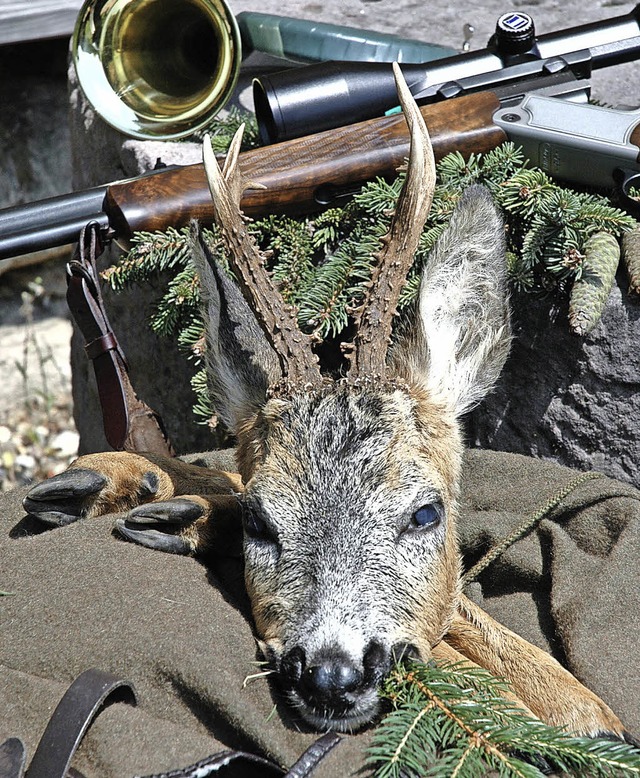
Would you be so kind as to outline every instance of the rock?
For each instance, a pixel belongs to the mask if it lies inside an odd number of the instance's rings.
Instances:
[[[626,292],[627,280],[620,272],[600,322],[589,336],[581,338],[570,333],[567,321],[567,305],[551,310],[549,302],[525,296],[515,297],[513,301],[516,335],[510,356],[498,388],[470,417],[467,425],[469,442],[475,446],[534,455],[584,470],[594,469],[640,486],[640,354],[637,345],[640,341],[640,304]]]
[[[66,47],[64,39],[38,43],[23,43],[0,47],[0,107],[0,208],[52,196],[70,190],[71,180],[70,142],[68,129],[65,75]]]
[[[49,446],[52,450],[56,452],[59,457],[72,457],[77,454],[79,443],[79,436],[77,432],[73,430],[64,430],[51,439]]]
[[[187,165],[202,162],[202,148],[200,143],[185,142],[179,143],[170,143],[159,141],[126,140],[122,145],[122,160],[127,170],[135,171],[136,176],[139,172],[146,172],[154,169],[160,163],[164,165]]]

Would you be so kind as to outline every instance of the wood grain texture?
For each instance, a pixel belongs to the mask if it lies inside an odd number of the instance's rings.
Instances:
[[[0,0],[0,44],[14,43],[46,38],[70,36],[73,30],[78,12],[82,4],[82,0]]]
[[[409,136],[404,116],[397,114],[252,150],[239,155],[239,166],[245,178],[263,184],[266,188],[245,190],[241,204],[243,212],[249,216],[279,212],[302,213],[320,209],[316,197],[319,186],[352,189],[378,176],[392,178],[409,154]],[[213,209],[202,165],[192,165],[130,182],[111,185],[107,197],[110,220],[118,235],[126,238],[135,230],[162,230],[169,226],[181,227],[194,218],[207,225],[213,221]],[[484,92],[420,108],[430,133],[436,160],[457,149],[465,156],[493,149],[507,138],[504,132],[492,122],[492,116],[500,105],[495,93]]]

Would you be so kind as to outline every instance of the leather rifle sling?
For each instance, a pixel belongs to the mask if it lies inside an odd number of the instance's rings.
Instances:
[[[73,258],[67,265],[67,302],[72,315],[84,338],[86,352],[93,364],[102,411],[105,436],[112,449],[136,452],[148,452],[174,457],[174,452],[163,427],[160,417],[145,403],[138,398],[129,379],[127,362],[107,317],[99,285],[96,261],[103,251],[99,225],[92,221],[82,229],[77,249]]]
[[[91,668],[78,676],[64,694],[48,722],[29,766],[25,773],[27,758],[26,749],[21,739],[13,737],[0,744],[0,778],[84,778],[83,774],[70,765],[76,751],[95,719],[106,706],[119,703],[137,706],[137,692],[130,682],[102,670]],[[229,749],[215,753],[189,766],[151,775],[145,775],[144,778],[198,778],[218,776],[231,778],[250,775],[256,778],[310,778],[332,750],[343,741],[335,732],[328,732],[310,745],[289,770],[263,756],[243,751]]]

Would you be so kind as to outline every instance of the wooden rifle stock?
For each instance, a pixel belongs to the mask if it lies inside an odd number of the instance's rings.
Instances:
[[[408,156],[409,137],[404,115],[395,114],[244,152],[240,156],[240,168],[247,179],[264,185],[266,189],[247,189],[242,200],[242,209],[249,216],[273,212],[300,213],[320,209],[320,192],[330,191],[338,195],[376,177],[393,177]],[[202,164],[169,170],[165,173],[111,185],[105,201],[110,223],[117,237],[127,238],[135,231],[151,231],[183,226],[195,218],[206,224],[213,222],[213,207]],[[457,149],[465,156],[490,150],[506,140],[506,134],[492,122],[493,113],[501,106],[494,92],[482,92],[425,106],[420,109],[429,128],[436,160]]]

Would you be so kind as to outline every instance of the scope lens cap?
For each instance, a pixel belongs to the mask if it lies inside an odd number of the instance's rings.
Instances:
[[[511,12],[501,15],[496,24],[496,30],[492,42],[499,53],[506,54],[519,54],[530,50],[535,43],[535,29],[533,19],[527,14],[519,12]]]

